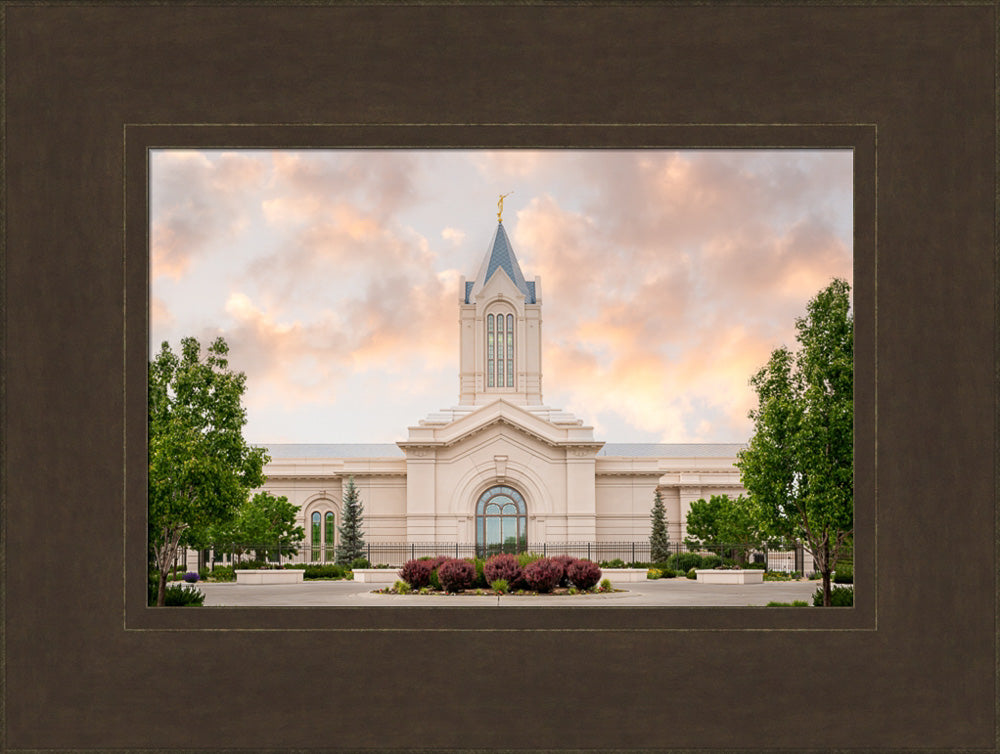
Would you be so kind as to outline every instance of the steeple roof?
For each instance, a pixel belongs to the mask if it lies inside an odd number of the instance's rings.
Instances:
[[[526,282],[509,239],[502,224],[499,223],[479,270],[474,283],[466,283],[466,303],[468,303],[472,292],[481,290],[489,281],[498,269],[502,269],[518,289],[525,295],[526,303],[535,303],[534,282]]]

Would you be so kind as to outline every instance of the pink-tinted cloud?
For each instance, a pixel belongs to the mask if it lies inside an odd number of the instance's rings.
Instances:
[[[194,260],[210,251],[214,243],[234,240],[247,226],[250,215],[245,200],[246,193],[252,192],[265,173],[262,158],[249,153],[224,153],[212,159],[202,153],[177,150],[162,150],[153,152],[152,161],[151,201],[150,256],[152,280],[162,276],[178,280],[186,274]]]

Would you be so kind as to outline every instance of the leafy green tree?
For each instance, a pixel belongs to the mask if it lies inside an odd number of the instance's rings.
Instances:
[[[654,502],[651,513],[650,558],[653,563],[664,563],[670,555],[669,538],[665,508],[660,492],[657,488],[654,495]]]
[[[342,516],[342,524],[338,527],[339,535],[339,543],[336,549],[335,564],[348,565],[354,560],[364,556],[364,543],[362,526],[363,522],[363,507],[353,477],[350,477],[343,497]]]
[[[762,548],[765,539],[749,500],[742,495],[733,500],[726,494],[710,496],[708,501],[702,499],[692,502],[686,520],[687,536],[684,543],[691,549],[705,549],[737,560],[742,564],[746,563],[750,550]]]
[[[846,553],[853,531],[853,315],[850,310],[850,286],[843,280],[835,279],[808,303],[806,317],[796,319],[797,340],[801,348],[794,354],[785,347],[774,350],[768,363],[750,379],[758,397],[758,408],[748,414],[754,422],[754,435],[737,461],[743,485],[750,495],[756,516],[769,533],[783,538],[802,540],[813,556],[823,579],[824,605],[830,606],[830,576],[839,558]]]
[[[164,605],[167,573],[187,532],[204,531],[210,524],[230,520],[253,488],[263,484],[263,466],[267,459],[263,449],[250,447],[241,434],[247,419],[241,401],[245,388],[245,374],[232,372],[227,362],[228,346],[222,338],[215,339],[203,359],[198,341],[190,337],[182,340],[180,355],[174,354],[166,341],[149,367],[148,387],[149,477],[148,506],[148,541],[155,567],[159,572],[157,605]]]
[[[238,557],[250,550],[254,550],[256,559],[265,560],[277,553],[293,555],[298,552],[298,544],[304,540],[305,532],[302,526],[295,525],[299,507],[289,503],[285,496],[277,496],[262,490],[239,506],[233,519],[210,527],[207,538],[215,549],[229,552]]]

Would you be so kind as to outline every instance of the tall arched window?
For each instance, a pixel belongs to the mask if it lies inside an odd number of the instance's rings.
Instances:
[[[320,549],[322,536],[321,531],[321,513],[317,511],[311,515],[311,561],[319,561],[320,557]]]
[[[331,561],[335,560],[336,531],[335,522],[335,514],[331,511],[314,511],[310,517],[310,562]]]
[[[486,490],[479,498],[476,508],[476,536],[477,552],[481,558],[501,552],[515,553],[525,551],[527,547],[526,516],[526,507],[524,499],[521,494],[509,486],[499,485]]]
[[[494,378],[495,373],[494,368],[494,315],[490,314],[487,318],[487,372],[488,386],[493,387],[495,383]]]
[[[335,543],[336,537],[334,513],[329,511],[325,515],[324,542],[325,540],[325,553],[324,560],[332,562],[335,558]]]
[[[486,320],[486,365],[487,387],[514,387],[514,318],[512,314],[488,314]]]

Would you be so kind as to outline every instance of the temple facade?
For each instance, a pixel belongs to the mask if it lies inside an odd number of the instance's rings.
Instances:
[[[540,278],[525,280],[509,239],[500,220],[474,280],[462,279],[456,301],[459,317],[459,393],[457,406],[432,413],[408,428],[408,439],[394,444],[267,445],[266,490],[300,507],[300,522],[306,532],[305,548],[327,555],[336,544],[344,487],[353,476],[363,504],[365,540],[372,543],[511,544],[534,547],[549,543],[612,542],[648,542],[651,511],[657,489],[665,503],[671,542],[681,542],[690,502],[723,492],[733,496],[744,493],[734,461],[743,444],[652,444],[606,443],[594,437],[593,427],[572,414],[544,405],[542,389],[543,298]]]

